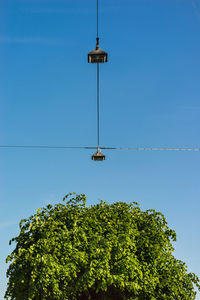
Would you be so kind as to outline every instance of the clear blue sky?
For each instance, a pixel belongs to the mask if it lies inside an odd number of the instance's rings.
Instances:
[[[200,147],[199,131],[200,127],[200,0],[101,0],[100,46],[109,53],[109,63],[100,67],[101,79],[101,146]],[[39,145],[96,146],[96,66],[87,64],[87,53],[95,47],[96,27],[96,0],[0,0],[0,144]],[[177,231],[176,257],[185,261],[191,271],[200,276],[200,240],[199,236],[200,220],[200,152],[146,152],[124,151],[104,151],[107,157],[106,162],[96,163],[91,161],[90,156],[95,151],[85,150],[40,150],[0,149],[0,271],[2,290],[0,296],[2,300],[6,285],[6,268],[5,259],[12,249],[8,244],[10,238],[19,234],[18,223],[23,218],[29,217],[39,207],[60,202],[63,196],[69,192],[86,193],[89,205],[96,203],[101,199],[111,202],[116,201],[138,201],[143,209],[153,208],[165,214],[170,227]]]

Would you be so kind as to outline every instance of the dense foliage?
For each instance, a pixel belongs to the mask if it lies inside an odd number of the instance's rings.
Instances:
[[[169,228],[163,215],[153,210],[142,211],[136,202],[129,204],[122,202],[108,204],[103,201],[96,205],[87,207],[85,195],[75,195],[70,194],[64,198],[65,204],[49,205],[45,208],[37,210],[36,214],[28,219],[20,222],[20,233],[18,237],[11,239],[16,243],[16,247],[6,260],[10,263],[7,273],[9,280],[5,299],[26,300],[30,299],[39,300],[108,299],[125,299],[160,300],[164,299],[183,300],[195,299],[194,283],[199,288],[199,281],[195,274],[187,273],[187,268],[183,262],[174,258],[171,241],[175,241],[176,235],[174,231]]]

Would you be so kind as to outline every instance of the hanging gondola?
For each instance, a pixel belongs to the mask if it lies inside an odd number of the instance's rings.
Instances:
[[[96,48],[89,53],[88,56],[88,63],[106,63],[108,60],[108,53],[99,48],[99,39],[97,36]]]
[[[92,157],[91,157],[93,161],[101,161],[105,160],[106,157],[105,156],[100,150],[99,147],[97,151],[97,152],[92,155]]]

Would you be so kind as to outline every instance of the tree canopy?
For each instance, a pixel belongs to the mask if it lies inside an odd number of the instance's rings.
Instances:
[[[168,227],[165,217],[160,213],[153,210],[142,211],[139,205],[133,201],[130,205],[124,202],[118,202],[111,204],[102,201],[98,204],[87,207],[85,195],[70,194],[65,196],[63,204],[49,205],[42,209],[38,209],[36,214],[27,219],[21,220],[20,225],[20,234],[9,242],[16,242],[16,247],[6,260],[10,263],[7,271],[8,283],[5,299],[26,300],[63,300],[110,299],[163,300],[161,299],[184,300],[195,299],[195,285],[200,289],[199,280],[195,274],[188,272],[185,263],[176,259],[173,255],[172,241],[176,240],[176,233]]]

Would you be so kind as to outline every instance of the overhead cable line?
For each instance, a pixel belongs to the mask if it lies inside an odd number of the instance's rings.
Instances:
[[[33,149],[95,149],[98,147],[92,147],[76,146],[59,146],[43,145],[0,145],[0,148],[16,148]]]
[[[101,149],[106,150],[126,150],[145,151],[200,151],[200,148],[181,148],[157,147],[100,147]],[[98,146],[62,146],[42,145],[0,145],[0,148],[11,148],[38,149],[86,149],[84,150],[98,149]]]

